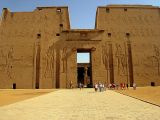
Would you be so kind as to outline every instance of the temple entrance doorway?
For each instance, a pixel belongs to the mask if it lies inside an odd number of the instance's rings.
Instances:
[[[83,84],[84,87],[88,87],[89,88],[93,86],[92,83],[92,72],[91,57],[91,52],[90,50],[86,50],[82,49],[83,50],[79,49],[81,50],[77,50],[77,81],[78,87],[80,83]]]

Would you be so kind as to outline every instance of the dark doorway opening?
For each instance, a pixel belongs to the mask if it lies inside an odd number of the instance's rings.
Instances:
[[[13,83],[13,89],[16,89],[16,83]]]
[[[78,67],[78,83],[80,83],[84,84],[84,67]]]
[[[91,52],[90,50],[78,49],[77,52],[77,81],[78,87],[80,83],[82,83],[84,87],[90,88],[93,87],[92,82],[92,72],[91,57]]]
[[[91,87],[92,87],[91,73],[91,68],[89,64],[84,63],[80,64],[82,63],[78,63],[77,72],[78,76],[77,77],[77,82],[79,83],[83,83],[81,84],[86,85],[86,87],[90,88]],[[85,80],[85,68],[87,71],[87,77]]]
[[[151,82],[151,86],[155,86],[155,82]]]

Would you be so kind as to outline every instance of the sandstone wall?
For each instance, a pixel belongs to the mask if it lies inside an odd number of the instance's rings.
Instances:
[[[106,78],[105,79],[106,75],[104,72],[104,66],[102,66],[101,61],[101,54],[99,54],[101,51],[101,42],[103,34],[103,31],[95,30],[71,30],[67,31],[63,31],[62,34],[63,34],[62,38],[64,50],[63,48],[62,53],[61,70],[60,75],[61,87],[65,87],[69,88],[69,84],[71,80],[72,81],[75,88],[78,84],[77,75],[77,51],[79,50],[83,50],[86,52],[90,52],[91,56],[91,60],[92,78],[93,85],[96,81],[96,84],[98,81],[105,82]]]
[[[45,7],[41,9],[43,10],[37,11],[41,12],[40,15],[42,16],[40,24],[41,25],[40,29],[41,37],[39,40],[40,40],[40,74],[40,88],[59,88],[60,86],[60,70],[61,63],[60,65],[61,57],[61,52],[63,48],[63,42],[60,41],[61,35],[61,31],[64,29],[70,29],[69,16],[67,7],[61,7],[57,8],[55,7],[49,8],[45,8]]]
[[[39,84],[38,88],[50,88],[55,87],[55,55],[54,44],[59,40],[59,36],[55,35],[60,33],[61,29],[70,29],[69,21],[68,8],[66,7],[61,8],[53,7],[43,7],[45,8],[40,7],[32,12],[11,12],[7,9],[3,9],[2,18],[1,28],[0,33],[0,41],[1,45],[0,50],[0,80],[1,78],[0,88],[11,88],[13,83],[16,83],[17,88],[36,88],[35,83]]]
[[[0,76],[1,82],[0,87],[3,88],[12,88],[12,84],[15,83],[17,84],[17,88],[32,88],[33,84],[33,65],[34,55],[33,57],[34,44],[36,36],[35,32],[37,31],[37,28],[34,23],[33,19],[32,19],[34,15],[33,13],[13,13],[8,10],[9,9],[3,9],[0,36],[0,41],[1,45],[0,50],[1,51],[0,56]]]
[[[98,82],[109,83],[116,83],[118,84],[122,82],[132,85],[132,82],[136,82],[138,86],[150,85],[154,81],[156,85],[160,85],[160,43],[160,11],[159,7],[130,5],[110,5],[105,7],[98,7],[96,19],[96,28],[91,30],[87,29],[70,29],[69,15],[67,7],[39,7],[35,10],[31,12],[12,12],[5,8],[2,13],[2,20],[0,20],[0,88],[12,88],[14,82],[18,88],[68,88],[71,81],[73,82],[74,87],[77,87],[77,50],[88,50],[91,54],[92,80],[93,84]]]
[[[106,41],[108,38],[112,44],[113,48],[113,58],[115,78],[115,82],[117,83],[122,82],[126,82],[129,77],[128,62],[127,62],[129,58],[128,55],[128,44],[132,43],[131,44],[132,55],[133,61],[133,69],[134,79],[136,83],[140,86],[146,85],[150,85],[152,83],[150,82],[155,82],[156,85],[160,85],[160,73],[159,69],[160,55],[159,56],[160,50],[160,40],[159,42],[160,36],[160,10],[158,7],[146,6],[123,6],[109,5],[111,6],[104,7],[100,7],[97,9],[96,28],[99,29],[104,29],[106,35],[103,39],[103,41]]]

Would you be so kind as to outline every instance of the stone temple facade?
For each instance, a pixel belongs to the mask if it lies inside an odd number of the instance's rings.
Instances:
[[[12,12],[5,8],[3,9],[0,21],[0,88],[10,88],[14,87],[19,88],[69,88],[71,83],[76,87],[80,81],[81,82],[90,87],[96,83],[100,82],[108,84],[113,83],[119,84],[122,83],[128,83],[131,87],[134,82],[139,86],[160,85],[160,8],[148,5],[110,5],[106,6],[101,6],[97,8],[96,17],[95,29],[71,29],[70,26],[68,7],[37,7],[33,12]],[[90,54],[90,63],[77,63],[77,53],[81,53],[86,52]]]

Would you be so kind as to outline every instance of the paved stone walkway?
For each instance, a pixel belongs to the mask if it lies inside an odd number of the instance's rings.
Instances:
[[[95,93],[93,89],[84,89],[80,91],[79,89],[74,89],[72,90],[61,90],[47,94],[34,98],[23,101],[9,105],[1,107],[0,108],[0,120],[160,120],[160,107],[155,106],[147,103],[145,103],[136,99],[131,98],[127,96],[122,95],[113,91],[108,90],[105,92],[99,92]]]

